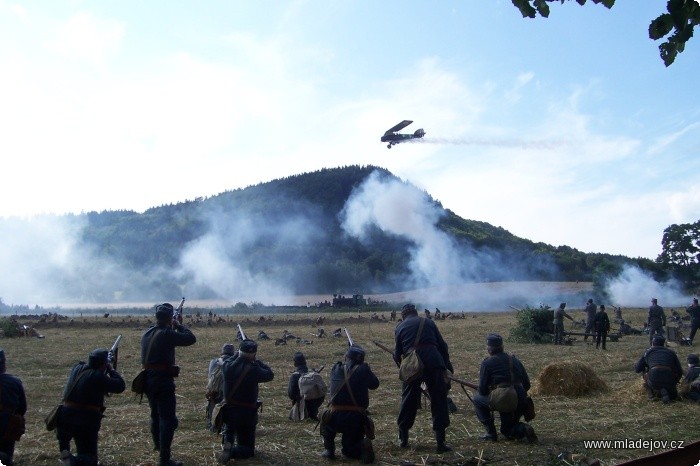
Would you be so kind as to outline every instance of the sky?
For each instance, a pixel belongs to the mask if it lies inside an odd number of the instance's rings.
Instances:
[[[190,200],[297,174],[350,165],[377,165],[418,186],[462,218],[487,222],[535,242],[570,246],[585,252],[599,252],[654,259],[661,251],[662,230],[671,225],[700,220],[700,134],[699,39],[692,39],[673,64],[666,69],[647,33],[649,22],[665,11],[664,1],[617,2],[611,11],[598,4],[552,3],[550,18],[524,19],[511,2],[325,1],[96,2],[53,0],[26,2],[0,0],[0,151],[2,162],[0,217],[144,209]],[[388,148],[378,140],[387,129],[405,118],[415,122],[403,131],[426,130],[424,140]]]

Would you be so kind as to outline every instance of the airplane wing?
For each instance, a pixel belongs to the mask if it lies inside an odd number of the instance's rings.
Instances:
[[[394,126],[386,131],[384,135],[388,135],[397,132],[401,130],[412,123],[414,121],[410,120],[403,120],[403,121]]]

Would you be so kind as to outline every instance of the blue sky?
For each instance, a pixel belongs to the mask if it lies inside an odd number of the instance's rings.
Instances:
[[[18,2],[0,0],[0,152],[3,162],[0,216],[127,209],[141,211],[150,207],[192,199],[300,173],[353,164],[382,166],[421,188],[461,217],[488,222],[527,239],[584,250],[656,258],[665,226],[700,219],[700,113],[698,39],[692,40],[669,69],[658,57],[658,43],[647,38],[648,23],[665,10],[665,1],[619,1],[610,11],[598,4],[552,3],[550,18],[524,19],[510,1],[380,1],[298,1],[122,2],[46,1]],[[416,122],[405,130],[426,129],[425,141],[388,148],[378,140],[384,131],[405,118]]]

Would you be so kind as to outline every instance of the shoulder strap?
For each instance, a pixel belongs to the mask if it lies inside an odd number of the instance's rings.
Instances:
[[[511,379],[511,383],[514,384],[515,384],[515,376],[513,370],[513,360],[512,355],[509,354],[509,368]]]
[[[425,322],[425,318],[419,317],[420,318],[420,322],[417,334],[414,342],[413,347],[414,348],[418,345],[424,326]]]
[[[252,366],[250,364],[246,364],[241,374],[237,380],[236,381],[230,392],[226,395],[226,400],[229,401],[231,400],[233,395],[237,390],[245,377],[250,370]]]
[[[350,375],[347,370],[347,366],[344,366],[344,370],[345,384],[347,385],[348,391],[349,394],[353,403],[353,405],[358,406],[350,385],[349,382]],[[351,369],[352,373],[358,366],[355,366]]]
[[[343,381],[329,399],[328,404],[329,405],[331,404],[334,399],[343,387],[348,382],[350,378],[354,373],[358,366],[356,364],[348,373],[346,366],[343,367],[345,376]],[[354,402],[354,397],[353,397],[351,392],[350,391],[351,397]]]

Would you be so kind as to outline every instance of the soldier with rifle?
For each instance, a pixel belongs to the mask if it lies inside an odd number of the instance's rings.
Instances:
[[[155,450],[159,452],[159,466],[182,466],[183,462],[171,460],[171,449],[175,431],[178,425],[178,420],[176,416],[175,378],[179,376],[180,368],[175,363],[175,348],[181,346],[190,346],[196,342],[196,338],[192,331],[180,323],[176,316],[174,307],[169,303],[164,303],[157,306],[155,314],[156,325],[149,328],[143,335],[141,339],[141,360],[145,375],[144,391],[148,399],[150,410],[150,429]],[[180,314],[182,305],[181,301]]]
[[[307,363],[305,355],[302,352],[298,351],[293,354],[293,361],[295,369],[289,377],[287,394],[293,405],[296,405],[300,419],[309,418],[318,421],[318,415],[319,409],[325,399],[325,394],[326,388],[320,374],[322,367],[317,370],[309,369]],[[309,394],[303,393],[299,382],[305,374],[314,375],[314,372],[319,384],[323,382],[318,388],[310,387],[315,392],[313,397]]]
[[[126,385],[124,379],[116,370],[118,346],[121,338],[120,334],[110,350],[98,348],[89,353],[88,364],[80,360],[72,369],[65,386],[62,407],[58,416],[56,427],[56,434],[59,446],[61,461],[64,466],[98,466],[98,434],[105,409],[104,402],[106,395],[124,392]],[[77,455],[72,455],[70,445],[71,439],[75,441]]]
[[[223,445],[222,450],[217,456],[217,461],[221,464],[225,464],[232,459],[243,459],[253,457],[255,452],[256,428],[258,417],[258,403],[259,384],[273,380],[274,374],[270,367],[257,358],[258,344],[253,340],[247,339],[242,327],[238,323],[238,330],[242,340],[237,354],[226,359],[223,366],[224,386],[224,398],[225,404],[222,408],[223,420],[226,427],[223,436]]]
[[[24,432],[24,419],[27,409],[27,403],[25,391],[21,380],[16,376],[6,373],[6,358],[4,350],[0,348],[0,425],[0,462],[7,466],[11,466],[13,462],[15,443],[21,436]]]
[[[346,327],[345,332],[348,339],[349,347],[346,353],[344,362],[337,361],[330,370],[330,394],[329,407],[321,416],[321,434],[323,438],[324,451],[321,456],[327,459],[335,459],[335,438],[337,433],[342,433],[342,454],[348,458],[359,459],[366,464],[374,462],[375,456],[371,441],[374,437],[374,426],[366,411],[369,405],[369,390],[376,390],[379,386],[379,380],[365,361],[365,350],[354,343]]]
[[[687,357],[687,363],[688,369],[685,377],[683,381],[687,390],[685,397],[690,400],[697,402],[700,402],[700,357],[696,354],[689,354]]]
[[[447,398],[448,390],[448,382],[447,375],[453,374],[453,367],[450,361],[448,347],[434,321],[423,317],[419,317],[415,305],[409,303],[403,306],[401,313],[402,321],[395,329],[395,348],[393,354],[394,361],[400,368],[403,358],[413,350],[422,362],[423,367],[422,374],[410,382],[402,382],[402,397],[397,421],[400,447],[404,448],[408,446],[409,431],[412,427],[420,404],[421,384],[425,383],[431,401],[432,427],[435,434],[437,452],[441,453],[453,450],[445,442],[446,436],[445,432],[450,423]]]
[[[500,416],[500,432],[508,439],[522,440],[531,443],[537,442],[537,437],[532,426],[520,420],[525,412],[528,391],[531,385],[528,375],[521,361],[516,357],[504,352],[502,336],[494,333],[487,336],[487,351],[489,356],[482,361],[480,369],[478,392],[472,399],[477,417],[486,428],[486,433],[479,438],[483,440],[498,441],[493,412],[498,411]],[[497,390],[510,390],[514,389],[517,399],[511,406],[512,410],[506,408],[505,404],[496,399]]]

